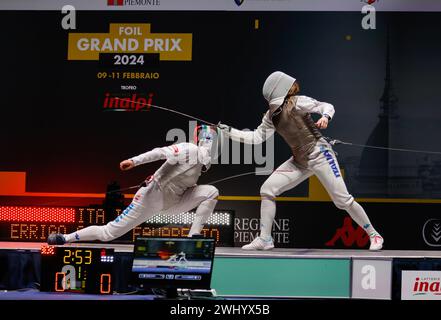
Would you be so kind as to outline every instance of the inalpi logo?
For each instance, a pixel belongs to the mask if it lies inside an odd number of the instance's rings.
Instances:
[[[153,99],[154,93],[144,94],[140,93],[124,94],[115,94],[105,93],[103,104],[103,109],[106,111],[149,111],[151,107]]]
[[[437,295],[441,295],[441,283],[440,278],[434,277],[426,277],[422,278],[418,277],[415,280],[412,293],[414,296],[419,295],[426,295],[430,294]]]

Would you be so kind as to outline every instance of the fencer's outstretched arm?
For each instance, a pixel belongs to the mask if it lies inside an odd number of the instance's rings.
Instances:
[[[182,160],[183,157],[188,158],[190,155],[197,154],[197,146],[189,143],[180,143],[164,147],[156,148],[152,150],[134,157],[130,158],[129,161],[133,161],[134,166],[152,162],[159,160],[166,160],[171,163],[176,163]]]
[[[264,116],[260,125],[253,131],[244,130],[240,130],[226,126],[221,124],[219,125],[223,132],[234,141],[242,142],[248,144],[259,144],[265,141],[274,134],[275,130],[274,126],[269,117],[269,111]]]
[[[135,166],[160,160],[163,160],[167,158],[167,153],[168,149],[172,146],[169,147],[155,148],[152,150],[134,157],[133,157],[128,160],[132,160]]]
[[[221,128],[222,132],[235,141],[242,142],[248,144],[259,144],[266,140],[274,134],[275,128],[269,116],[269,111],[263,117],[261,125],[253,131],[242,130],[238,130],[222,124],[217,125]],[[334,117],[335,111],[333,105],[325,102],[321,102],[306,96],[297,96],[296,107],[299,110],[305,113],[316,113],[321,115],[323,117],[317,123],[318,127],[322,129],[326,128],[328,120],[330,120]]]
[[[335,113],[335,109],[334,109],[333,105],[325,102],[321,102],[309,97],[305,96],[297,96],[296,107],[297,109],[302,111],[306,113],[314,113],[319,114],[323,116],[328,116],[329,120],[333,118]]]

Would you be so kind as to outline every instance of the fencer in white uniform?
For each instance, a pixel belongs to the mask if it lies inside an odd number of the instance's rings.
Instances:
[[[146,186],[141,188],[137,191],[131,204],[114,220],[103,226],[90,226],[72,233],[63,235],[54,233],[48,236],[48,244],[63,244],[67,242],[100,240],[101,241],[111,241],[123,235],[152,216],[158,214],[171,215],[186,212],[197,207],[194,220],[188,235],[190,237],[195,234],[199,234],[216,206],[218,194],[218,189],[211,185],[196,185],[203,168],[208,169],[211,162],[211,150],[214,134],[208,126],[201,126],[196,144],[188,143],[181,143],[155,149],[127,160],[121,161],[120,166],[121,170],[128,170],[143,164],[159,160],[166,160],[163,164],[146,182]]]
[[[261,229],[260,236],[255,238],[251,243],[241,248],[247,250],[271,250],[274,246],[271,232],[276,211],[276,205],[275,198],[284,192],[293,188],[312,175],[315,174],[327,191],[336,206],[348,212],[354,221],[366,231],[370,238],[370,250],[381,250],[384,240],[374,228],[364,210],[348,192],[339,168],[336,156],[331,146],[322,136],[319,129],[325,129],[335,113],[334,107],[328,103],[321,102],[306,96],[297,95],[300,89],[296,79],[282,72],[278,71],[271,74],[266,80],[263,87],[263,94],[269,105],[269,109],[264,116],[261,124],[255,131],[246,131],[238,130],[224,124],[219,124],[222,132],[233,140],[249,144],[260,144],[276,132],[280,134],[289,146],[293,156],[274,171],[261,187]],[[314,123],[310,113],[316,113],[322,115],[321,119]]]

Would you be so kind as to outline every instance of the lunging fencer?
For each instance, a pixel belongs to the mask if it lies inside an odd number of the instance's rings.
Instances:
[[[196,185],[201,172],[209,169],[211,162],[211,151],[214,135],[210,126],[198,126],[195,133],[195,144],[189,143],[181,143],[155,149],[127,160],[121,161],[120,170],[129,170],[139,165],[159,160],[166,160],[163,164],[146,182],[145,186],[139,189],[130,205],[114,220],[103,226],[90,226],[69,234],[51,233],[48,238],[48,243],[52,245],[60,245],[67,242],[100,240],[101,241],[111,241],[123,235],[156,214],[172,215],[188,211],[197,207],[194,220],[188,235],[190,237],[199,234],[215,208],[219,192],[213,185]]]
[[[334,152],[331,146],[323,137],[319,129],[326,129],[330,120],[334,117],[335,110],[331,104],[318,101],[310,97],[298,95],[300,89],[298,81],[294,78],[280,71],[277,71],[268,76],[263,86],[263,94],[269,105],[269,110],[265,113],[261,125],[253,131],[241,131],[221,123],[218,125],[222,132],[233,140],[249,144],[260,144],[276,132],[280,134],[292,151],[292,157],[275,170],[262,186],[260,191],[261,197],[261,225],[260,236],[256,237],[251,243],[241,247],[246,250],[269,250],[274,248],[271,232],[276,211],[276,205],[275,198],[284,192],[293,188],[312,175],[315,174],[327,191],[336,206],[340,209],[346,210],[353,220],[366,231],[370,238],[370,250],[381,250],[384,240],[374,228],[364,210],[348,192],[344,181]],[[315,123],[310,113],[320,114],[321,118]]]

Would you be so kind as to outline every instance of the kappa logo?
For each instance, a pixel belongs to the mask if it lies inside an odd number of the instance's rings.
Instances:
[[[423,227],[423,232],[422,230],[423,238],[424,240],[427,245],[433,247],[441,247],[441,219],[430,219],[425,222],[425,223]]]
[[[330,247],[335,247],[338,240],[342,240],[341,241],[345,247],[351,247],[355,245],[359,248],[363,248],[367,245],[369,241],[369,237],[365,231],[360,227],[354,228],[351,217],[345,217],[343,221],[343,226],[340,228],[338,228],[331,240],[325,243],[325,246]]]
[[[241,6],[243,4],[244,0],[234,0],[237,5],[237,6]]]
[[[345,247],[351,247],[355,245],[359,248],[363,248],[367,245],[369,241],[369,237],[366,232],[362,228],[358,226],[354,228],[351,217],[345,217],[344,219],[343,226],[337,229],[332,239],[325,243],[326,246],[331,246],[331,247],[335,246],[338,240],[342,240],[341,241]]]

